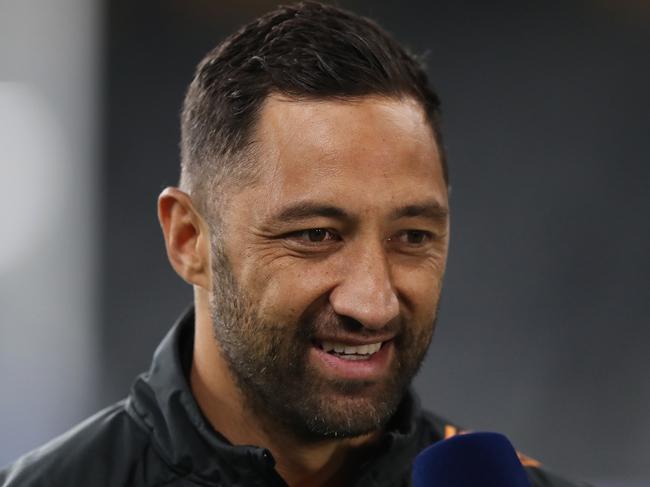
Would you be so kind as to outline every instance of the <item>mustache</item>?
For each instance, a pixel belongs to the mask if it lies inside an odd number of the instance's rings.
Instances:
[[[333,310],[331,306],[328,306],[312,312],[307,311],[304,316],[300,319],[300,325],[297,329],[299,335],[304,339],[310,340],[317,336],[333,336],[341,334],[352,335],[365,339],[370,339],[388,334],[395,335],[400,335],[404,328],[404,320],[401,314],[397,316],[379,329],[373,329],[365,327],[361,322],[351,317],[338,314]]]

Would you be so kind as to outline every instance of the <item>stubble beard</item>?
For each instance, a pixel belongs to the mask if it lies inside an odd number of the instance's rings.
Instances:
[[[255,305],[243,289],[238,286],[227,257],[218,243],[212,242],[213,289],[210,306],[214,335],[245,402],[243,406],[264,423],[282,428],[294,436],[306,441],[321,441],[326,439],[358,437],[381,429],[395,412],[427,352],[435,326],[435,318],[430,325],[417,327],[402,323],[393,342],[395,357],[389,374],[380,384],[361,381],[326,379],[309,365],[308,356],[316,331],[344,329],[349,327],[352,320],[339,316],[324,308],[307,314],[296,323],[272,323],[259,316]]]

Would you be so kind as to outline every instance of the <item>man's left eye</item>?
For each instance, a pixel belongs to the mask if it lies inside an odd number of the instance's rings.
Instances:
[[[433,236],[430,232],[418,230],[407,230],[395,235],[397,236],[390,239],[392,240],[396,240],[400,243],[403,243],[411,245],[420,245],[432,240]]]

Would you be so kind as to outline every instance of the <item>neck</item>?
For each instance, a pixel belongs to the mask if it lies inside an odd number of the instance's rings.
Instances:
[[[348,439],[336,440],[306,441],[297,437],[269,418],[256,417],[247,406],[242,393],[235,383],[212,332],[212,322],[209,310],[207,292],[195,289],[195,335],[192,368],[190,380],[193,393],[201,410],[213,427],[229,440],[233,445],[254,445],[269,449],[275,458],[277,471],[291,487],[343,485],[347,474],[377,439],[379,433]]]

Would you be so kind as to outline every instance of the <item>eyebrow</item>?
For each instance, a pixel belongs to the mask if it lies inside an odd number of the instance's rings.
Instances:
[[[307,201],[297,203],[286,207],[273,217],[274,220],[284,222],[302,220],[315,217],[322,217],[333,218],[343,220],[353,220],[352,216],[342,209],[332,205],[323,204]]]
[[[396,220],[401,218],[416,217],[423,217],[437,221],[444,221],[448,218],[449,210],[436,201],[432,200],[424,203],[403,206],[395,209],[391,215],[391,219]]]
[[[303,220],[316,217],[332,218],[345,221],[352,222],[358,219],[341,208],[333,205],[325,204],[309,201],[306,201],[293,204],[286,207],[273,217],[273,220],[279,222],[291,222]],[[394,209],[391,213],[389,219],[396,220],[402,218],[422,217],[441,222],[447,221],[449,210],[436,201],[432,200],[421,203],[402,206]]]

